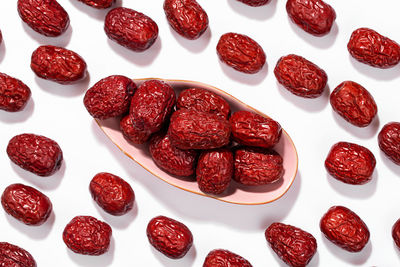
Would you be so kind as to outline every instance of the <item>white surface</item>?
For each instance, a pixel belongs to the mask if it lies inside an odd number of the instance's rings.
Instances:
[[[210,23],[208,31],[197,41],[185,40],[170,29],[162,9],[163,0],[143,1],[123,1],[123,5],[145,13],[158,23],[160,34],[154,46],[144,53],[132,52],[108,40],[103,30],[103,21],[106,11],[95,10],[74,0],[59,0],[70,15],[71,25],[67,32],[60,38],[48,38],[35,33],[19,19],[15,1],[2,1],[0,12],[0,26],[4,40],[0,48],[0,71],[23,80],[32,89],[32,98],[23,112],[12,114],[0,111],[1,138],[0,143],[0,191],[12,183],[20,182],[36,187],[49,196],[54,206],[54,212],[47,223],[39,227],[27,227],[0,211],[1,241],[6,241],[22,246],[34,256],[39,266],[201,266],[207,253],[214,248],[226,248],[248,259],[255,266],[284,266],[267,245],[263,232],[271,222],[279,221],[297,226],[313,234],[318,241],[318,251],[309,266],[399,266],[400,255],[391,238],[391,227],[400,216],[399,208],[400,168],[385,158],[378,148],[377,135],[380,128],[389,121],[399,121],[399,98],[400,66],[385,70],[375,69],[351,59],[345,46],[352,31],[361,26],[370,27],[395,40],[400,41],[398,13],[400,2],[393,0],[380,4],[372,0],[330,1],[337,12],[337,20],[330,34],[322,38],[309,35],[290,22],[285,9],[285,1],[275,0],[263,7],[250,8],[234,0],[198,1],[208,13]],[[300,160],[298,175],[292,187],[284,197],[273,203],[259,206],[240,206],[221,202],[179,190],[155,178],[120,152],[104,135],[84,108],[82,101],[85,90],[100,79],[112,74],[120,74],[135,78],[154,77],[186,79],[208,83],[224,90],[279,121],[291,136],[297,147]],[[314,62],[327,72],[329,88],[333,90],[342,81],[351,79],[365,86],[377,101],[379,118],[366,128],[360,129],[349,124],[333,113],[328,101],[328,93],[315,100],[304,99],[294,96],[278,85],[272,71],[280,56],[295,52]],[[5,153],[6,146],[10,138],[24,132],[32,132],[54,138],[63,149],[65,160],[59,172],[49,178],[41,178],[26,172],[12,164]],[[62,45],[79,53],[87,61],[90,78],[73,86],[64,86],[36,78],[29,66],[31,53],[41,44]],[[323,162],[331,146],[338,141],[354,142],[369,148],[376,155],[377,165],[373,180],[364,186],[350,186],[337,181],[327,175]],[[367,223],[372,236],[366,248],[359,254],[348,253],[333,245],[323,237],[319,229],[319,218],[333,205],[344,205],[356,212]],[[65,225],[76,215],[91,215],[108,222],[113,228],[112,247],[108,253],[100,257],[80,256],[66,249],[61,237]],[[268,64],[258,75],[242,74],[220,64],[214,48],[220,35],[230,31],[247,34],[258,42],[265,49]],[[114,217],[101,211],[92,200],[88,190],[89,180],[100,171],[107,171],[125,178],[132,186],[137,197],[134,211],[122,217]],[[172,217],[186,224],[194,234],[194,246],[182,260],[170,260],[149,246],[145,232],[146,225],[151,218],[160,214]]]

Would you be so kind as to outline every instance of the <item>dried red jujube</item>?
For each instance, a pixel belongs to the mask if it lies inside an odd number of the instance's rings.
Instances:
[[[20,167],[39,176],[49,176],[56,172],[60,168],[63,158],[63,154],[59,145],[53,140],[44,136],[33,134],[21,134],[13,137],[9,142],[7,148],[7,153],[11,161]]]
[[[265,235],[266,239],[273,250],[284,262],[290,266],[295,267],[305,267],[311,260],[315,254],[317,250],[317,244],[316,240],[313,235],[299,228],[289,225],[281,223],[273,223],[265,230]]]
[[[107,212],[113,215],[118,216],[123,215],[130,211],[133,208],[135,196],[134,192],[129,184],[124,180],[118,176],[110,173],[103,172],[95,175],[92,179],[90,183],[89,188],[92,197],[101,208]]]
[[[66,31],[69,25],[69,18],[68,14],[62,6],[55,0],[18,0],[18,11],[19,15],[24,22],[35,31],[43,35],[50,37],[55,37],[59,36]]]
[[[151,47],[156,40],[158,35],[158,26],[152,19],[144,14],[128,8],[121,7],[117,7],[108,12],[105,19],[104,29],[108,38],[127,48],[137,52],[141,52],[146,50]]]
[[[262,5],[266,5],[270,0],[237,0],[247,5],[255,7],[262,6]]]
[[[67,224],[63,232],[63,240],[67,247],[76,253],[86,255],[99,255],[103,254],[107,252],[109,248],[112,234],[112,230],[110,226],[106,223],[99,220],[91,216],[76,216]]]
[[[314,98],[318,97],[322,94],[327,83],[327,75],[325,71],[310,61],[298,55],[290,54],[291,55],[284,56],[279,59],[274,70],[275,77],[279,83],[292,93],[298,96],[306,98]]]
[[[132,96],[136,88],[135,83],[130,79],[124,76],[118,75],[114,75],[102,79],[92,86],[85,94],[83,102],[90,115],[95,118],[102,119],[106,119],[122,115],[128,112]]]
[[[6,74],[0,72],[0,109],[10,112],[16,112],[22,110],[26,105],[31,95],[31,89],[21,81]]]
[[[170,218],[163,216],[158,216],[150,220],[148,224],[146,232],[149,241],[152,246],[166,256],[173,259],[178,259],[184,257],[193,244],[193,237],[191,232],[187,226],[180,222]]]
[[[127,115],[121,119],[120,124],[120,128],[124,136],[130,141],[135,144],[144,144],[149,139],[151,134],[149,132],[142,130],[137,129],[133,124],[132,120],[130,115]]]
[[[98,9],[105,9],[111,7],[113,3],[115,3],[116,0],[77,0],[85,4]]]
[[[393,240],[395,243],[398,249],[400,250],[400,219],[398,219],[395,223],[392,228],[392,236]]]
[[[329,33],[336,18],[336,14],[333,8],[328,4],[321,0],[288,0],[286,4],[286,9],[289,16],[292,21],[305,31],[313,35],[318,36],[324,35]]]
[[[34,259],[30,253],[24,249],[15,245],[5,242],[0,242],[0,266],[5,267],[36,267],[37,265]]]
[[[177,101],[177,109],[188,109],[195,110],[208,113],[212,113],[220,116],[226,119],[229,117],[230,111],[230,106],[228,102],[220,96],[208,90],[200,88],[190,88],[182,91],[179,95]]]
[[[231,118],[229,120],[231,127],[233,140],[243,145],[267,148],[271,147],[278,143],[280,139],[282,131],[280,124],[272,119],[264,117],[260,115],[253,112],[247,111],[241,110],[243,111],[238,111],[232,114]]]
[[[252,267],[251,263],[244,258],[239,255],[232,252],[228,250],[222,249],[217,249],[210,251],[207,255],[203,264],[203,267]]]
[[[208,18],[207,14],[204,10],[198,3],[196,0],[165,0],[163,6],[165,14],[170,25],[177,33],[186,38],[192,40],[199,38],[206,30],[208,26]]]
[[[381,130],[378,135],[378,141],[380,149],[385,153],[387,157],[395,163],[395,164],[400,165],[400,123],[398,122],[391,122],[384,125],[384,126]]]
[[[325,166],[330,175],[331,175],[338,180],[350,184],[359,185],[364,184],[370,181],[376,164],[375,158],[372,152],[368,149],[362,146],[353,143],[343,142],[339,142],[332,146],[325,161]]]
[[[62,84],[70,84],[78,81],[84,78],[86,74],[87,66],[83,58],[73,51],[60,47],[48,45],[38,47],[32,54],[30,66],[34,73],[40,78],[53,81]]]
[[[266,61],[266,56],[261,46],[255,41],[249,37],[245,35],[236,33],[226,33],[221,36],[218,42],[216,49],[220,60],[229,66],[233,68],[238,71],[246,73],[252,74],[256,73],[260,71],[264,65]]]
[[[365,247],[368,242],[370,236],[369,229],[359,216],[348,208],[341,206],[333,206],[324,214],[320,221],[320,229],[327,239],[336,245],[350,252],[359,252]]]

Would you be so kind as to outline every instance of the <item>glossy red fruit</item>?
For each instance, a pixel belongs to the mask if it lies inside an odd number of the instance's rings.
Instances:
[[[286,4],[286,9],[289,16],[292,21],[305,31],[313,35],[317,36],[321,36],[329,33],[336,18],[336,14],[334,9],[328,4],[321,0],[288,0]]]
[[[233,140],[243,145],[267,148],[271,147],[278,143],[280,139],[282,131],[280,124],[272,119],[264,117],[260,115],[253,112],[247,111],[238,111],[232,114],[231,118],[229,120],[231,127]]]
[[[0,72],[0,109],[10,112],[14,112],[21,111],[26,105],[31,96],[31,92],[30,88],[21,81],[6,74]]]
[[[350,184],[359,185],[364,184],[370,181],[375,168],[376,162],[374,155],[371,151],[364,147],[353,143],[344,142],[340,142],[334,145],[333,145],[325,161],[325,166],[330,175],[342,182]]]
[[[273,183],[282,178],[284,173],[283,164],[283,159],[275,150],[251,147],[235,147],[234,162],[234,180],[242,184],[255,186]]]
[[[217,249],[210,251],[206,257],[204,263],[203,262],[203,267],[252,267],[252,266],[249,261],[239,255],[227,250],[221,249]]]
[[[193,244],[193,237],[191,232],[187,226],[182,223],[170,218],[163,216],[157,216],[149,221],[146,232],[148,239],[151,245],[166,256],[173,259],[178,259],[184,257]]]
[[[135,83],[130,79],[124,76],[118,75],[114,75],[102,79],[91,87],[85,94],[83,102],[90,115],[95,118],[104,119],[120,116],[128,112],[131,99],[136,88]]]
[[[135,196],[134,192],[129,184],[124,180],[118,176],[114,175],[110,173],[103,172],[95,175],[91,181],[89,187],[90,192],[92,197],[101,208],[107,212],[113,215],[118,216],[124,215],[132,209],[134,204]]]
[[[173,146],[171,143],[169,136],[164,133],[160,133],[153,136],[150,141],[149,150],[152,158],[158,167],[172,175],[181,176],[191,176],[194,174],[196,165],[197,153],[195,150],[182,150]]]
[[[37,265],[34,259],[31,254],[27,251],[15,245],[5,242],[0,242],[0,266],[5,267],[36,267]]]
[[[33,134],[21,134],[13,137],[9,142],[7,148],[7,153],[11,161],[20,167],[39,176],[49,176],[56,172],[61,166],[63,155],[61,148],[56,142],[51,139],[44,136]]]
[[[100,255],[105,253],[108,251],[112,234],[112,229],[108,224],[90,216],[76,216],[67,224],[63,232],[63,240],[69,249],[76,253],[86,255]]]
[[[400,62],[400,48],[399,44],[392,40],[386,37],[371,29],[367,28],[360,28],[353,31],[353,32],[347,45],[348,50],[352,57],[361,62],[377,68],[388,68],[392,67],[396,65]]]
[[[225,119],[229,118],[230,112],[230,106],[228,102],[220,96],[208,90],[200,88],[190,88],[182,91],[179,95],[177,101],[177,109],[189,109],[209,113],[215,114]]]
[[[1,197],[1,203],[5,211],[16,219],[28,225],[34,225],[36,226],[41,225],[47,220],[51,213],[52,209],[52,204],[49,198],[45,195],[39,191],[29,186],[21,184],[12,184],[7,187],[4,191]]]
[[[208,26],[208,18],[207,14],[204,9],[200,6],[196,0],[165,0],[163,6],[165,14],[170,25],[177,33],[184,37],[188,39],[193,40],[198,38],[204,33]]]
[[[121,7],[117,7],[108,12],[105,19],[104,29],[108,38],[127,48],[137,52],[141,52],[146,50],[152,46],[158,36],[158,26],[152,19],[144,14],[128,8]]]
[[[359,252],[365,247],[368,242],[370,235],[368,228],[358,215],[349,209],[345,207],[341,206],[333,206],[323,216],[320,221],[320,228],[325,237],[333,243],[338,246],[350,252]]]
[[[43,35],[51,37],[55,37],[59,36],[66,31],[69,25],[69,18],[68,14],[60,4],[55,0],[18,0],[18,12],[22,20],[30,27],[35,31]]]
[[[306,98],[315,98],[321,96],[326,86],[328,77],[325,71],[310,61],[298,55],[290,54],[291,55],[284,56],[279,59],[274,70],[275,76],[278,82],[288,90],[295,95]]]
[[[77,0],[85,4],[98,9],[105,9],[111,7],[114,2],[115,4],[115,0]]]
[[[275,253],[288,265],[294,267],[305,267],[311,260],[315,254],[317,250],[317,243],[315,238],[309,233],[299,228],[281,223],[273,223],[267,228],[265,232],[265,236],[269,244]]]
[[[169,137],[171,141],[171,144],[181,149],[210,149],[222,147],[228,144],[230,140],[231,129],[228,121],[219,117],[218,115],[192,110],[181,109],[173,113],[171,117],[168,132]]]
[[[216,49],[220,60],[229,66],[233,68],[238,71],[246,73],[253,74],[259,72],[262,68],[266,62],[266,56],[261,46],[255,41],[248,36],[236,33],[226,33],[221,36],[217,45]]]
[[[198,160],[196,171],[196,178],[199,187],[203,192],[216,195],[221,194],[226,190],[233,176],[233,154],[231,150],[226,148],[219,149],[211,150],[206,150],[201,153]]]
[[[149,138],[151,134],[146,131],[140,130],[135,127],[132,122],[131,115],[127,115],[121,119],[120,124],[120,128],[124,136],[130,141],[135,144],[143,144],[148,141]]]
[[[342,117],[347,121],[358,127],[365,127],[369,125],[377,114],[377,106],[371,94],[363,87],[359,84],[351,81],[345,81],[338,85],[335,89],[331,94],[330,98],[330,102],[333,109]]]
[[[40,78],[53,81],[62,84],[70,84],[78,81],[84,78],[86,74],[87,66],[83,58],[73,51],[60,47],[46,45],[38,47],[32,54],[30,66],[34,73]]]
[[[395,163],[395,164],[400,165],[400,123],[398,122],[390,122],[385,125],[381,130],[378,135],[378,141],[380,149],[384,152],[387,157]]]
[[[398,249],[400,250],[400,219],[398,219],[395,223],[392,228],[392,237]]]
[[[251,6],[256,7],[260,6],[265,5],[271,1],[269,0],[237,0],[247,5]]]
[[[132,98],[130,108],[130,114],[133,125],[139,130],[149,134],[157,132],[161,129],[171,113],[176,102],[176,96],[173,88],[165,82],[157,80],[149,80],[140,85]]]

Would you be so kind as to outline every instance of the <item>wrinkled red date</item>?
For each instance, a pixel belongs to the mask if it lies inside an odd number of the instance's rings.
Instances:
[[[170,25],[177,33],[184,37],[188,39],[193,40],[198,38],[204,33],[208,26],[208,18],[207,14],[202,7],[198,4],[196,0],[165,0],[163,6],[165,14]]]
[[[288,0],[286,5],[286,9],[289,16],[291,20],[305,31],[313,35],[317,36],[321,36],[329,33],[336,18],[336,14],[333,8],[328,4],[321,0]]]
[[[237,0],[247,5],[255,7],[262,6],[262,5],[266,5],[270,0]]]
[[[381,130],[378,135],[378,141],[380,149],[385,153],[388,158],[392,160],[395,164],[400,165],[400,123],[398,122],[390,122],[385,125]]]
[[[114,75],[102,79],[91,87],[86,93],[84,97],[84,104],[90,115],[95,118],[102,119],[106,119],[122,115],[128,112],[132,96],[136,88],[135,83],[130,79],[124,76],[118,75]]]
[[[334,145],[333,145],[325,161],[325,166],[330,175],[342,182],[350,184],[359,185],[364,184],[370,181],[376,164],[375,157],[371,151],[364,147],[356,144],[345,142],[340,142]]]
[[[359,84],[351,81],[346,81],[339,84],[331,94],[330,101],[331,105],[334,110],[347,121],[358,127],[365,127],[369,125],[377,114],[377,106],[371,94],[363,87]]]
[[[218,115],[192,110],[181,109],[173,113],[171,117],[168,132],[169,137],[173,145],[181,149],[210,149],[222,147],[228,144],[230,140],[231,129],[228,121],[219,117]]]
[[[21,248],[15,245],[5,242],[0,242],[0,266],[5,267],[36,267],[37,265],[34,259],[30,253],[24,249]]]
[[[217,53],[221,61],[238,71],[246,73],[252,74],[256,73],[260,71],[264,65],[266,61],[266,56],[261,46],[255,41],[248,36],[236,33],[226,33],[221,36],[217,45]]]
[[[182,150],[171,145],[170,137],[164,133],[160,133],[152,137],[150,141],[149,150],[153,160],[160,168],[169,173],[173,175],[182,176],[190,176],[194,174],[196,165],[197,153],[195,150]]]
[[[123,215],[130,211],[133,207],[135,197],[134,192],[131,187],[126,181],[119,177],[110,173],[103,172],[95,175],[91,181],[89,187],[90,192],[92,197],[101,208],[112,215],[119,216]]]
[[[85,4],[98,9],[105,9],[111,7],[114,2],[115,4],[115,0],[77,0]]]
[[[228,187],[233,175],[233,152],[229,149],[223,148],[220,149],[204,151],[200,154],[197,165],[196,172],[196,178],[198,183],[199,189],[206,193],[218,195],[223,193]]]
[[[245,185],[261,185],[273,183],[282,178],[284,172],[283,165],[283,159],[275,150],[252,147],[236,147],[234,155],[234,180]]]
[[[314,98],[318,97],[322,94],[327,83],[327,76],[326,72],[313,63],[302,57],[294,54],[289,54],[291,55],[284,56],[280,58],[275,67],[274,72],[276,78],[279,83],[292,93],[298,96],[306,98]]]
[[[73,83],[84,78],[86,74],[87,65],[83,58],[73,51],[60,47],[46,45],[38,47],[32,54],[31,61],[31,68],[36,75],[41,78],[63,84],[68,84]]]
[[[69,18],[68,14],[60,4],[55,0],[18,0],[18,12],[21,18],[25,23],[35,31],[43,35],[51,37],[56,37],[60,35],[65,32],[69,25]]]
[[[267,118],[253,112],[247,111],[238,111],[233,114],[229,120],[231,126],[233,139],[240,144],[244,145],[267,148],[271,147],[278,143],[280,139],[282,131],[279,123],[269,118]]]
[[[76,253],[86,255],[100,255],[105,253],[108,251],[112,234],[112,229],[108,224],[90,216],[76,216],[67,224],[63,232],[63,240],[69,249]]]
[[[6,74],[0,72],[0,109],[10,112],[14,112],[22,110],[26,105],[31,95],[31,89],[21,81]]]
[[[137,52],[141,52],[151,47],[156,40],[158,35],[158,26],[152,19],[144,14],[128,8],[119,7],[113,9],[106,15],[104,29],[109,39],[110,39],[127,48]]]
[[[132,97],[130,109],[130,115],[134,126],[139,130],[150,133],[154,133],[160,130],[172,111],[176,101],[176,97],[174,89],[166,83],[158,80],[149,80],[140,85],[133,97]]]
[[[341,206],[333,206],[323,216],[320,221],[320,228],[325,237],[333,243],[338,246],[350,252],[358,252],[362,250],[368,242],[370,235],[368,228],[358,215],[349,209],[345,207]]]
[[[265,235],[266,239],[273,250],[284,262],[290,266],[295,267],[304,267],[310,262],[317,250],[317,243],[315,238],[309,233],[299,228],[281,223],[273,223],[265,230]]]
[[[52,204],[49,198],[45,195],[39,191],[29,186],[21,184],[12,184],[7,187],[4,191],[1,197],[1,203],[5,211],[16,219],[28,225],[34,225],[36,226],[41,225],[47,220],[51,213],[52,209]]]
[[[227,119],[230,113],[230,107],[228,102],[220,96],[208,90],[199,88],[190,88],[182,91],[179,95],[177,101],[177,109],[190,109],[199,111],[203,112],[212,113],[218,115],[222,118]]]
[[[400,219],[398,219],[395,223],[392,228],[392,237],[398,249],[400,250]]]
[[[173,259],[178,259],[184,257],[193,244],[193,237],[191,232],[187,226],[182,223],[170,218],[163,216],[157,216],[151,220],[148,224],[147,229],[147,236],[150,243],[153,247],[162,253],[166,256]]]
[[[120,124],[120,128],[124,136],[130,141],[135,144],[144,144],[149,138],[151,134],[146,131],[140,130],[138,129],[134,126],[130,115],[127,115],[121,119]]]
[[[227,250],[221,249],[217,249],[210,251],[206,257],[204,263],[203,262],[203,267],[252,267],[251,263],[244,258],[239,255]]]
[[[377,68],[389,68],[394,66],[398,64],[400,60],[400,48],[399,44],[392,40],[386,37],[371,29],[367,28],[359,28],[353,32],[347,45],[348,50],[352,57],[361,62]]]
[[[62,151],[59,145],[51,139],[44,136],[33,134],[21,134],[13,137],[9,142],[7,148],[7,153],[11,161],[20,167],[39,176],[49,176],[56,172],[60,168],[63,157]]]

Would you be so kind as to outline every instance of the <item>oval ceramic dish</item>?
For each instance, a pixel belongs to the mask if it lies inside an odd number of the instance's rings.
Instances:
[[[278,144],[274,148],[283,158],[284,175],[282,179],[273,184],[260,186],[247,186],[239,184],[232,180],[227,192],[219,196],[207,195],[200,190],[195,179],[180,178],[170,175],[159,168],[153,161],[148,151],[148,145],[134,145],[125,139],[119,127],[120,118],[114,118],[106,120],[95,120],[99,126],[107,136],[121,151],[156,177],[176,187],[186,191],[204,196],[211,197],[223,201],[236,204],[250,205],[265,204],[276,200],[285,194],[292,184],[296,176],[298,164],[298,158],[296,149],[293,142],[288,134],[283,130],[282,136]],[[212,86],[198,82],[181,80],[176,80],[152,78],[147,78],[143,79],[133,79],[138,86],[146,80],[156,79],[161,80],[171,85],[175,89],[177,96],[181,90],[194,87],[207,89],[223,97],[230,105],[232,113],[239,110],[246,110],[255,112],[263,116],[268,117],[268,116],[249,106],[232,96],[222,90]]]

